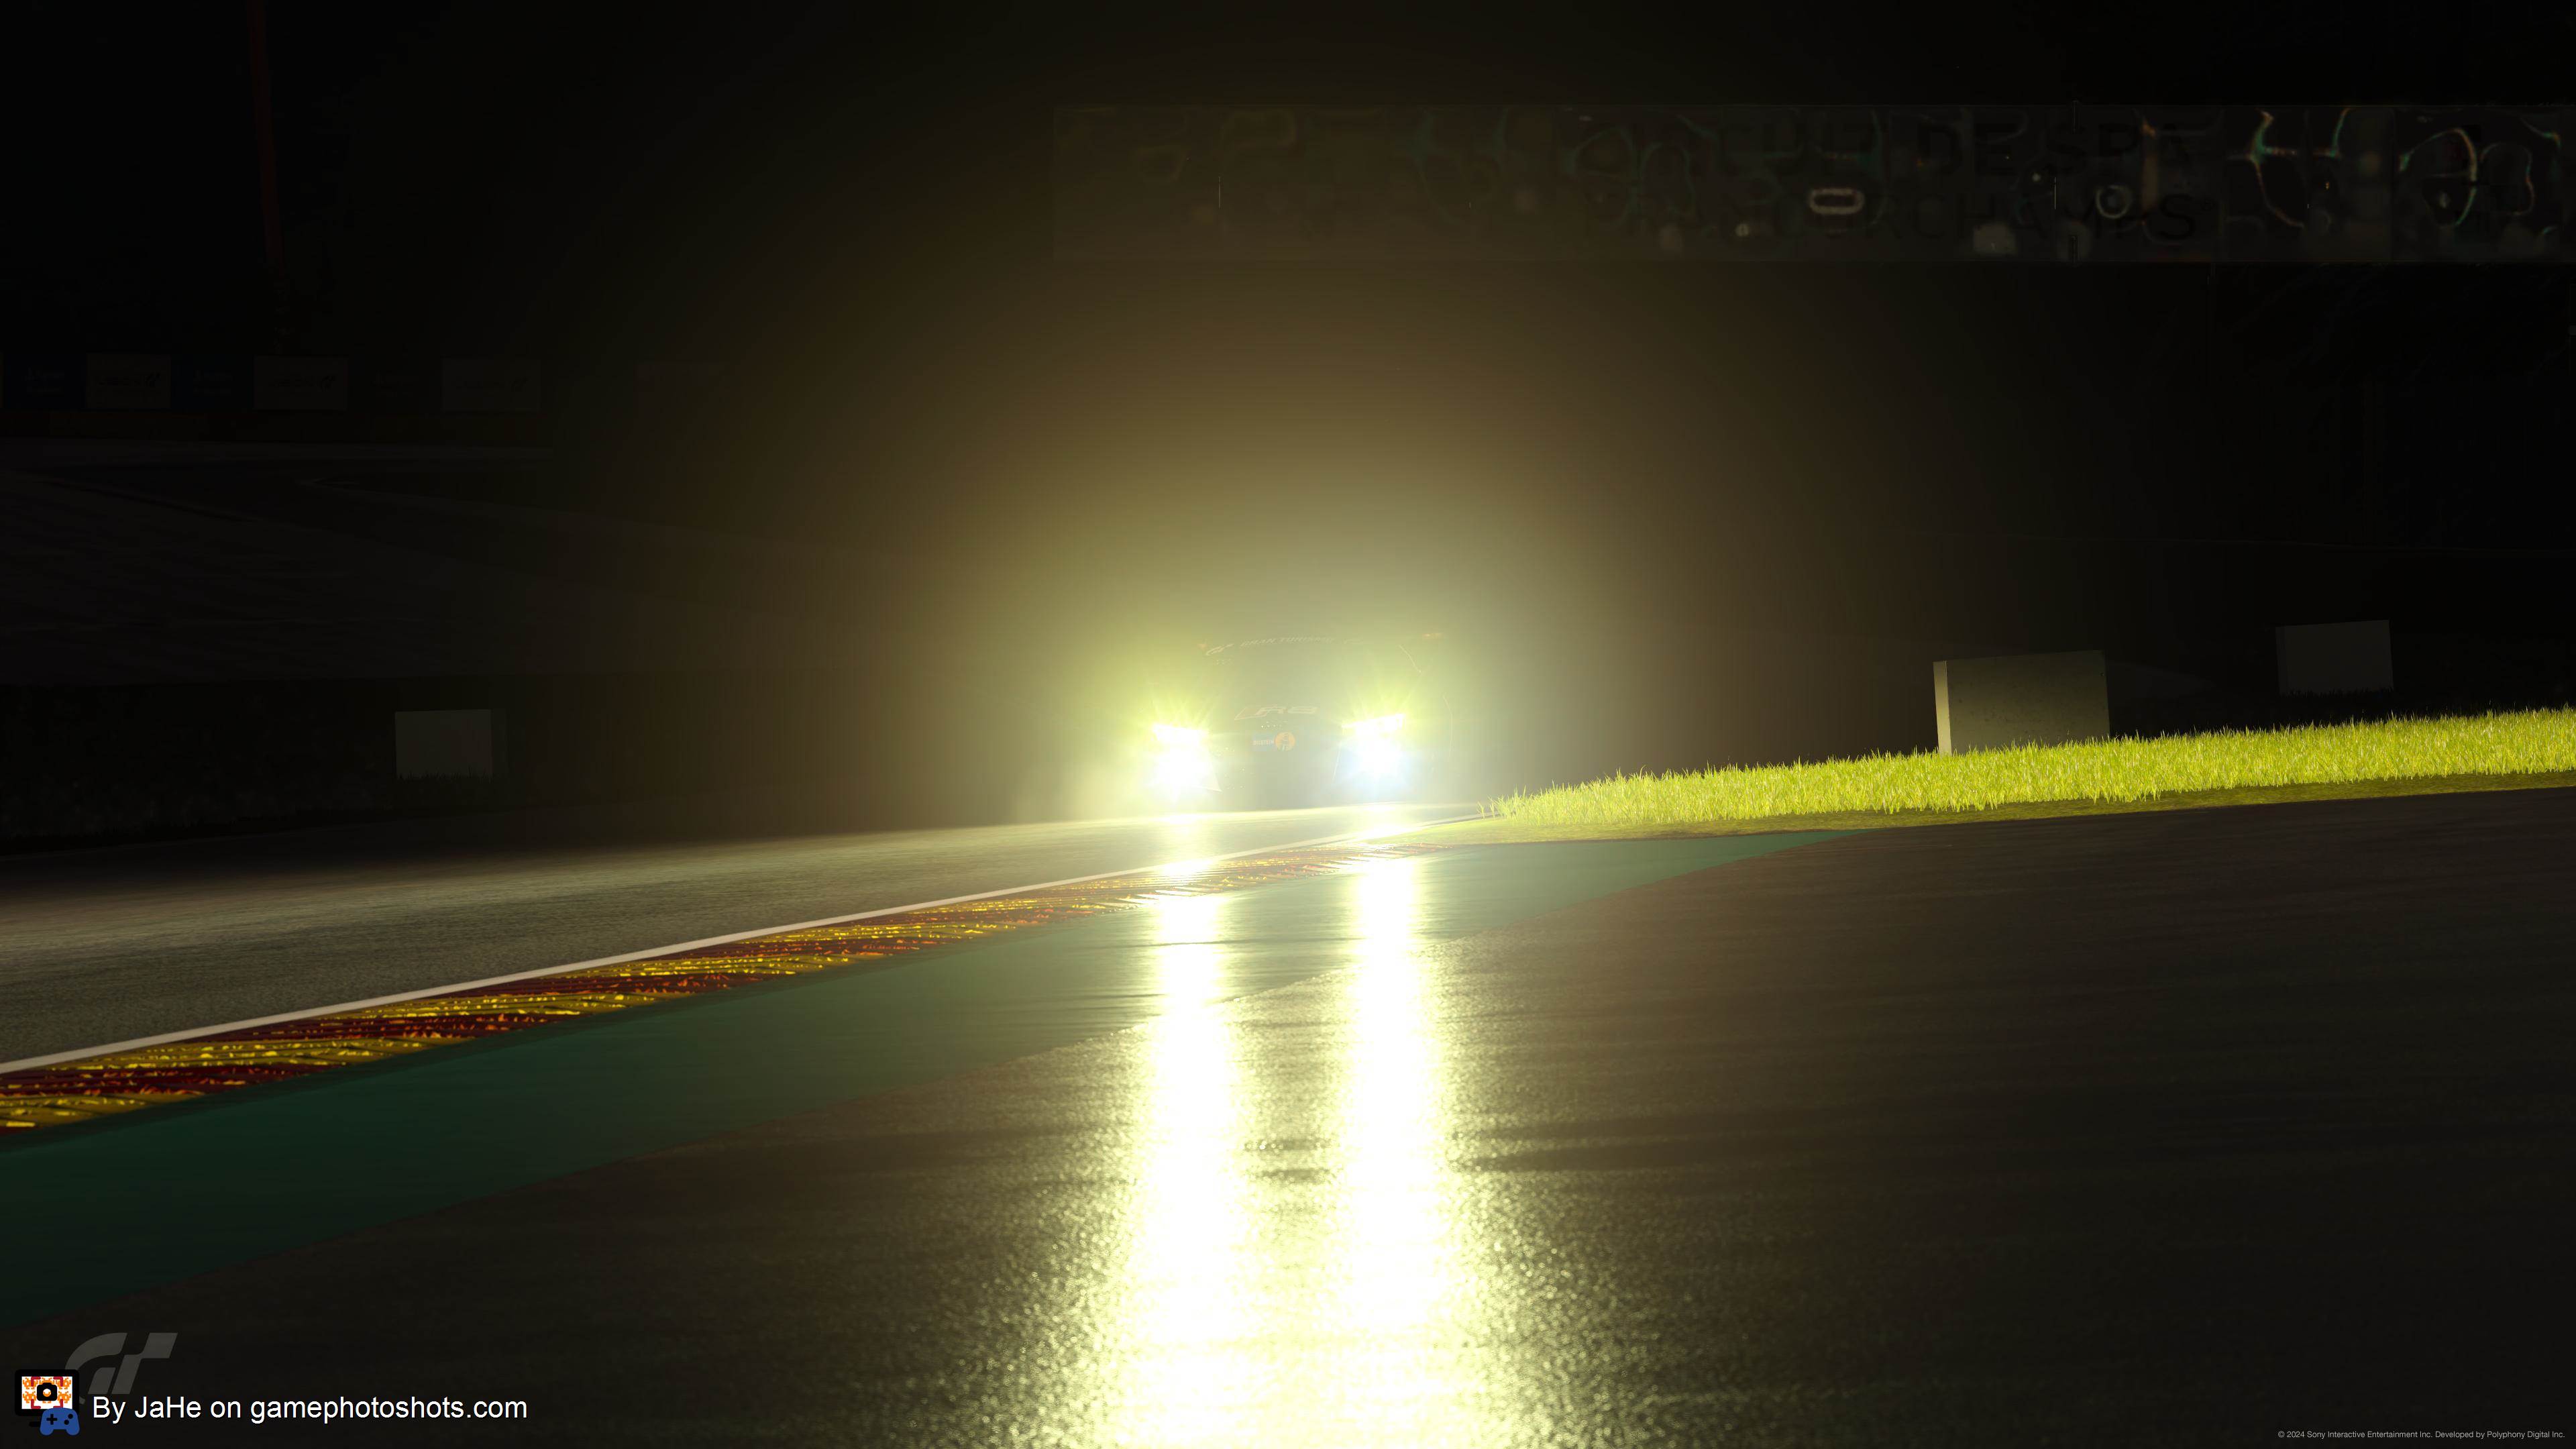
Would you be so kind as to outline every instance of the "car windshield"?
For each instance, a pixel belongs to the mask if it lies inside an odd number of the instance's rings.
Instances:
[[[1328,714],[1370,707],[1373,701],[1396,690],[1412,671],[1401,651],[1377,649],[1359,642],[1322,639],[1286,639],[1233,645],[1210,651],[1203,661],[1206,694],[1225,717],[1244,709],[1268,706],[1313,706]]]

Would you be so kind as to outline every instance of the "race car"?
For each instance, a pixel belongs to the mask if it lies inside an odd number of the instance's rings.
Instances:
[[[1177,697],[1152,724],[1146,745],[1148,784],[1154,794],[1175,807],[1237,809],[1417,798],[1440,784],[1462,724],[1438,669],[1441,635],[1420,635],[1381,639],[1283,636],[1205,647]]]

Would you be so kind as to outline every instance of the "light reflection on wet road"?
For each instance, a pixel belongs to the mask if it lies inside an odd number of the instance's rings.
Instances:
[[[1149,1074],[1135,1132],[1127,1231],[1114,1282],[1128,1300],[1123,1312],[1124,1351],[1110,1361],[1130,1370],[1109,1400],[1141,1441],[1159,1443],[1239,1442],[1233,1417],[1246,1386],[1239,1347],[1258,1327],[1247,1270],[1253,1249],[1251,1191],[1241,1154],[1252,1118],[1238,1066],[1238,1046],[1222,1011],[1228,948],[1221,935],[1226,896],[1176,897],[1152,908],[1151,974],[1169,1004],[1166,1015],[1147,1027]]]
[[[1449,1442],[1463,1431],[1462,1384],[1444,1352],[1453,1317],[1464,1310],[1457,1183],[1449,1168],[1449,1128],[1438,1038],[1428,1019],[1422,980],[1421,861],[1400,858],[1360,864],[1336,895],[1350,971],[1332,980],[1343,1024],[1317,1066],[1322,1093],[1282,1092],[1238,1015],[1221,1009],[1230,958],[1244,948],[1225,934],[1226,897],[1178,898],[1155,908],[1154,970],[1174,1008],[1139,1032],[1147,1063],[1124,1211],[1128,1228],[1112,1280],[1124,1293],[1123,1350],[1108,1360],[1123,1381],[1106,1394],[1116,1442],[1182,1446],[1278,1442],[1285,1432],[1318,1444]]]
[[[1359,866],[1353,901],[1355,971],[1338,981],[1349,1004],[1340,1084],[1332,1243],[1323,1250],[1336,1269],[1338,1323],[1313,1326],[1308,1341],[1340,1344],[1339,1352],[1320,1364],[1340,1412],[1321,1436],[1348,1443],[1372,1434],[1413,1443],[1444,1442],[1457,1428],[1463,1389],[1439,1350],[1451,1318],[1461,1311],[1459,1193],[1448,1161],[1452,1134],[1439,1037],[1427,1007],[1416,927],[1421,886],[1418,861],[1396,860]]]

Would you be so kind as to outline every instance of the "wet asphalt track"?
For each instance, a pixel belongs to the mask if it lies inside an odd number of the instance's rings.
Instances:
[[[2405,799],[1890,831],[1816,841],[1691,872],[1680,845],[1463,849],[1146,913],[922,957],[874,977],[882,1002],[999,1000],[932,989],[989,975],[1098,1001],[1134,995],[1144,1024],[729,1130],[0,1331],[0,1351],[31,1364],[107,1328],[181,1334],[139,1387],[209,1397],[310,1393],[525,1398],[527,1423],[247,1434],[240,1441],[934,1444],[2243,1444],[2295,1430],[2569,1430],[2565,1306],[2576,1176],[2567,1028],[2576,1002],[2576,791]],[[568,1137],[590,1124],[532,1097],[522,1107]],[[38,1143],[0,1154],[0,1176],[42,1167]],[[1517,920],[1461,935],[1479,911]]]
[[[1458,813],[1458,807],[1374,806],[869,834],[815,832],[764,837],[722,817],[722,803],[468,817],[0,858],[0,996],[38,1008],[0,1013],[0,1062],[924,900],[1245,850]]]

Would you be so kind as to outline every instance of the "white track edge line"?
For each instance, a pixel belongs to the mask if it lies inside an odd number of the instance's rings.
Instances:
[[[1159,871],[1184,862],[1166,862],[870,910],[792,924],[765,927],[571,963],[127,1040],[0,1063],[0,1075],[94,1057],[179,1042],[214,1034],[288,1022],[662,956],[681,951],[896,914]],[[1410,824],[1394,830],[1363,829],[1309,840],[1264,846],[1196,859],[1212,864],[1267,853],[1394,836],[1480,817],[1470,814]]]

